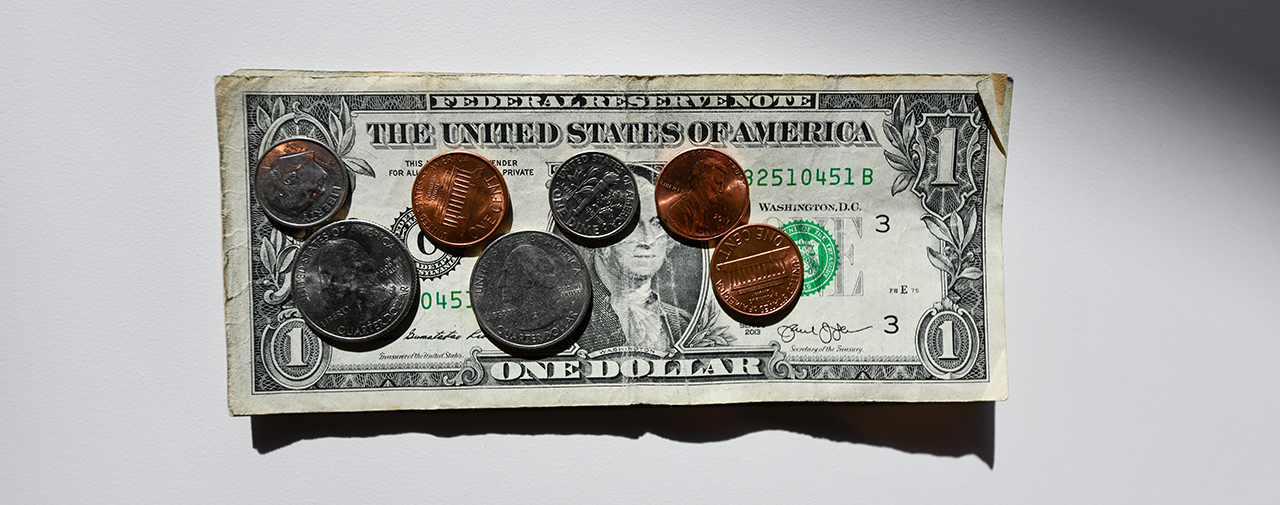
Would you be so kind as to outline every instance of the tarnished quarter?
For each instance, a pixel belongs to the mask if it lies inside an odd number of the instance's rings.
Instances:
[[[686,239],[698,241],[716,239],[736,227],[746,214],[749,204],[748,180],[739,164],[727,154],[711,148],[693,148],[676,155],[662,168],[655,185],[655,198],[660,219],[672,232]]]
[[[333,217],[343,205],[350,190],[348,175],[343,165],[328,148],[312,140],[296,138],[283,141],[272,147],[259,161],[254,180],[254,194],[267,216],[281,225],[297,228],[307,228],[321,224]]]
[[[587,239],[605,239],[614,236],[624,229],[636,215],[639,204],[637,185],[631,172],[621,160],[604,152],[590,151],[574,155],[559,166],[551,178],[549,186],[549,197],[553,217],[562,229],[576,236]]]
[[[487,159],[474,153],[455,151],[441,154],[428,161],[415,178],[412,191],[412,208],[421,229],[430,237],[440,243],[455,247],[466,247],[483,241],[497,230],[507,213],[509,194],[502,175]]]
[[[339,341],[352,343],[369,341],[384,337],[410,313],[416,300],[417,276],[412,258],[402,242],[388,230],[374,223],[356,220],[341,220],[323,227],[310,237],[299,250],[293,277],[293,298],[302,316],[319,335]]]
[[[725,236],[715,249],[711,260],[710,279],[717,297],[730,309],[742,315],[751,316],[765,316],[773,314],[787,306],[798,297],[804,277],[803,264],[798,247],[787,234],[772,226],[764,224],[750,224],[735,229]]]
[[[482,330],[492,338],[509,347],[524,350],[535,350],[555,345],[572,333],[586,317],[591,300],[591,281],[584,261],[575,248],[564,239],[547,232],[526,230],[504,235],[486,247],[473,268],[470,284],[473,311]]]

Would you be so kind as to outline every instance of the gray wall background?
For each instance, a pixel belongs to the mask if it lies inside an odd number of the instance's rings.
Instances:
[[[0,162],[6,182],[0,202],[0,485],[7,502],[335,502],[375,499],[447,503],[645,502],[675,499],[714,503],[838,502],[1037,503],[1126,502],[1271,503],[1278,469],[1276,372],[1280,342],[1280,161],[1280,10],[1273,2],[922,0],[887,2],[631,2],[468,2],[464,4],[323,2],[292,7],[234,0],[205,6],[140,2],[4,2],[0,8]],[[227,417],[214,77],[239,68],[551,73],[899,73],[1006,72],[1016,79],[1004,219],[1010,400],[996,404],[912,405],[794,405],[510,411],[233,418]]]

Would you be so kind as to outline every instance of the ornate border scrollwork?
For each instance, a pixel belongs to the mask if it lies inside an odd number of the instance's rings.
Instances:
[[[483,382],[485,377],[485,372],[483,367],[479,362],[478,358],[481,351],[481,347],[473,347],[470,353],[470,357],[465,360],[461,369],[452,377],[447,376],[442,379],[442,383],[447,386],[458,386],[463,385],[472,386],[477,385]]]
[[[809,371],[805,369],[798,369],[792,364],[791,364],[785,353],[781,351],[781,344],[776,341],[771,341],[770,346],[773,352],[769,359],[764,372],[769,379],[804,379],[808,377]]]

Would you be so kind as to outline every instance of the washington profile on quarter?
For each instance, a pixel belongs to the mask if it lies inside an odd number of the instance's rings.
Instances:
[[[572,156],[558,167],[550,179],[549,196],[553,216],[558,225],[567,232],[583,239],[605,239],[618,235],[635,217],[640,203],[635,178],[625,164],[614,156],[599,151],[587,151]]]
[[[700,241],[719,238],[735,227],[746,214],[749,204],[748,180],[739,164],[729,155],[712,148],[693,148],[678,154],[663,167],[655,185],[655,197],[660,220],[674,233],[686,239]]]
[[[441,154],[429,160],[416,176],[412,189],[412,207],[421,230],[434,240],[452,247],[467,247],[483,241],[496,231],[506,216],[509,202],[509,194],[501,173],[486,158],[470,152],[455,151]]]
[[[564,239],[543,231],[525,230],[506,234],[487,246],[476,262],[470,280],[470,294],[475,315],[481,329],[492,338],[508,347],[521,350],[537,350],[555,345],[572,333],[585,320],[591,301],[591,280],[584,260],[574,247]]]
[[[715,294],[731,310],[745,316],[767,316],[782,310],[799,296],[804,277],[803,265],[798,247],[788,235],[775,227],[764,224],[749,224],[735,229],[723,238],[714,251],[711,262],[710,277]]]
[[[385,336],[411,312],[416,300],[417,277],[413,260],[403,243],[388,230],[374,223],[348,219],[329,224],[317,231],[300,247],[294,270],[294,300],[301,315],[317,334],[341,342],[355,343],[374,340]]]
[[[327,147],[309,139],[295,138],[283,141],[273,146],[259,161],[254,179],[254,194],[267,216],[281,225],[297,228],[307,228],[321,224],[333,217],[346,201],[349,191],[349,180],[345,167]]]

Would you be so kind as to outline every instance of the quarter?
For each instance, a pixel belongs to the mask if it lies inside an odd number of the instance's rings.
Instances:
[[[727,154],[711,148],[693,148],[676,155],[662,168],[655,185],[655,198],[660,219],[672,232],[688,240],[703,241],[721,237],[735,227],[746,214],[749,204],[748,182],[740,165]]]
[[[635,218],[639,204],[637,185],[631,172],[621,160],[604,152],[589,151],[574,155],[560,165],[552,176],[549,185],[549,198],[553,216],[558,225],[568,233],[584,239],[605,239],[615,236]]]
[[[483,241],[496,231],[506,216],[509,200],[509,195],[502,174],[485,158],[469,152],[455,151],[441,154],[428,161],[415,177],[412,193],[412,208],[422,231],[437,242],[454,247],[467,247]]]
[[[476,262],[470,280],[470,293],[474,313],[481,329],[491,338],[508,347],[520,350],[535,350],[553,346],[565,339],[585,320],[591,301],[591,282],[584,260],[574,247],[564,239],[543,231],[526,230],[506,234],[487,246]]]
[[[272,147],[259,161],[254,179],[254,195],[268,217],[279,224],[295,228],[307,228],[321,224],[333,217],[346,201],[350,188],[348,176],[344,166],[328,148],[312,140],[296,138],[283,141]]]
[[[416,300],[417,278],[412,258],[402,242],[386,228],[370,222],[349,219],[335,222],[325,226],[309,237],[299,250],[293,275],[293,297],[299,312],[317,334],[342,342],[354,343],[370,341],[386,336],[412,311]]]
[[[727,234],[716,247],[711,259],[710,278],[715,294],[726,307],[739,314],[747,316],[767,316],[782,310],[798,297],[804,278],[803,264],[797,246],[789,236],[777,228],[764,224],[750,224],[735,229]]]

